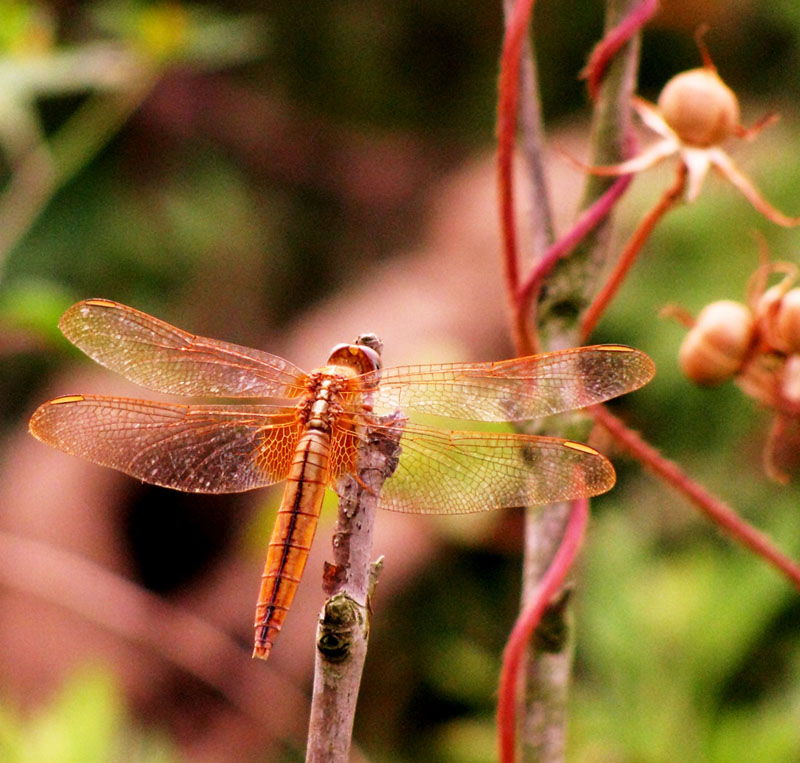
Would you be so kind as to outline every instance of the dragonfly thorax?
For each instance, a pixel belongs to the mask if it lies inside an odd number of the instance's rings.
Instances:
[[[304,400],[298,407],[298,412],[301,420],[307,428],[329,432],[331,428],[331,420],[341,409],[339,398],[345,381],[352,373],[347,374],[335,373],[334,369],[325,366],[309,375],[309,386]]]

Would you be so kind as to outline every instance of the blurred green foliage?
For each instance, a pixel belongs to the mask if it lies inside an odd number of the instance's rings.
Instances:
[[[179,760],[168,739],[152,731],[137,730],[127,721],[123,698],[111,677],[105,669],[87,667],[68,680],[57,695],[33,717],[11,712],[7,706],[0,711],[0,757],[6,763],[107,763],[114,760],[120,763],[168,763]]]

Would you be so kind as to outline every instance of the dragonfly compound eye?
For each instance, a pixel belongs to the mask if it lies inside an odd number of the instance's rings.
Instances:
[[[343,366],[354,369],[359,375],[378,370],[382,367],[379,353],[370,347],[362,344],[339,344],[333,348],[327,362],[328,366]]]

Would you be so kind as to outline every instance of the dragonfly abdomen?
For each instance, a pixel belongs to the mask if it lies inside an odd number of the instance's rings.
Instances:
[[[301,436],[296,449],[268,549],[256,611],[254,657],[267,659],[275,638],[280,630],[293,599],[306,563],[317,524],[328,479],[328,466],[330,447],[329,432],[313,429]]]

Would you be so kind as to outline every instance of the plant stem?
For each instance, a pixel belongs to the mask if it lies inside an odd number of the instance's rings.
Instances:
[[[534,0],[516,0],[505,5],[507,14],[498,85],[497,130],[497,167],[498,203],[502,241],[502,250],[507,292],[511,305],[513,339],[519,355],[528,354],[536,348],[537,341],[532,332],[528,316],[520,316],[517,296],[520,267],[514,203],[513,162],[520,97],[532,99],[537,95],[531,90],[520,86],[520,72],[523,50],[531,50],[527,35]],[[525,147],[529,151],[528,166],[534,168],[540,165],[540,130],[536,119],[530,122]],[[542,189],[543,173],[534,172],[531,181],[533,206],[542,210],[532,215],[533,220],[545,220],[548,216],[546,195],[541,198],[536,193]],[[538,106],[522,106],[523,115],[539,114]],[[532,76],[528,84],[532,86],[535,80],[535,71],[532,58],[528,58],[528,69]]]
[[[527,644],[527,651],[523,664],[523,691],[519,716],[519,726],[522,760],[550,763],[563,760],[566,740],[566,706],[572,651],[571,639],[568,635],[555,649],[540,650],[535,642]],[[526,523],[522,605],[523,611],[536,602],[542,582],[551,566],[563,538],[571,511],[571,503],[566,502],[528,510]],[[556,627],[569,634],[566,612],[562,609],[555,616],[561,622]],[[553,590],[551,599],[558,594]]]
[[[543,148],[545,144],[545,135],[538,95],[538,77],[532,41],[529,36],[524,36],[519,63],[519,119],[522,135],[522,151],[527,167],[528,190],[531,202],[530,207],[531,248],[533,257],[537,259],[546,251],[554,239],[554,231],[551,206],[544,168]],[[510,19],[516,0],[504,0],[505,17]]]
[[[578,339],[577,324],[580,315],[589,303],[610,256],[608,242],[610,231],[610,218],[606,219],[575,249],[569,258],[563,259],[555,266],[539,301],[539,331],[547,350],[576,345]],[[631,124],[631,98],[635,89],[639,44],[638,37],[633,37],[619,50],[618,55],[607,64],[602,85],[595,103],[594,118],[592,128],[592,155],[589,164],[595,166],[615,164],[623,159],[633,140]],[[608,35],[639,6],[641,0],[606,0],[606,28]],[[608,190],[614,181],[606,177],[588,176],[580,209],[589,207]]]
[[[553,607],[553,599],[561,588],[579,549],[589,518],[589,499],[579,499],[571,503],[569,520],[560,546],[551,564],[543,576],[537,593],[520,614],[507,643],[503,658],[503,666],[500,679],[497,717],[501,763],[513,763],[515,755],[515,717],[519,672],[533,633],[540,626],[549,606],[554,613],[559,613],[566,602],[565,596]],[[546,730],[538,726],[545,719],[539,715],[533,714],[525,719],[523,730],[523,738],[541,735]],[[566,688],[565,680],[551,680],[546,684]],[[538,664],[546,670],[551,666],[540,659]],[[549,646],[558,646],[559,639],[550,640]],[[558,669],[564,666],[558,661],[552,667]],[[563,756],[563,736],[561,752]]]
[[[306,758],[307,763],[348,763],[354,717],[369,635],[370,596],[380,569],[380,562],[371,563],[374,518],[382,485],[396,468],[400,451],[399,441],[404,419],[396,414],[379,420],[390,428],[368,428],[357,455],[357,477],[347,474],[338,482],[339,514],[333,538],[334,563],[326,566],[325,589],[329,597],[322,609],[318,629],[312,702]]]
[[[540,763],[555,763],[563,760],[565,755],[567,694],[572,660],[572,646],[569,607],[562,601],[546,613],[554,629],[564,635],[556,644],[543,645],[543,641],[529,647],[525,664],[525,687],[520,726],[522,760]],[[595,288],[608,255],[606,224],[600,224],[569,256],[558,260],[539,299],[539,332],[547,350],[573,346],[578,342],[578,318]],[[608,64],[605,79],[596,106],[594,127],[594,164],[612,163],[622,159],[630,131],[630,99],[633,93],[638,62],[638,39],[622,47],[619,55]],[[527,512],[522,607],[526,610],[537,597],[545,573],[551,566],[564,537],[572,506],[565,503],[531,509]],[[638,0],[608,0],[606,26],[610,31],[637,5]],[[581,208],[590,207],[614,182],[606,179],[589,178]],[[516,337],[523,333],[517,327]],[[509,219],[501,213],[501,221]]]
[[[653,16],[658,9],[658,0],[641,0],[638,6],[631,8],[625,19],[610,31],[594,49],[582,74],[587,79],[587,89],[593,101],[598,97],[600,85],[607,66],[622,46],[633,37],[649,18]]]
[[[522,283],[517,296],[520,306],[517,313],[527,320],[531,302],[538,297],[541,286],[559,260],[569,255],[587,235],[603,221],[613,210],[614,206],[627,189],[632,179],[632,176],[623,176],[616,181],[601,197],[581,213],[570,231],[548,248]]]

